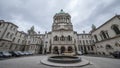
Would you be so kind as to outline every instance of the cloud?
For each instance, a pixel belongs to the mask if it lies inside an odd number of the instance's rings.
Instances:
[[[95,0],[49,0],[51,1],[45,0],[10,0],[12,1],[4,0],[0,0],[0,19],[4,19],[4,20],[12,22],[17,25],[19,26],[19,30],[21,30],[27,32],[27,31],[30,27],[34,25],[37,32],[40,31],[42,33],[44,33],[46,31],[51,31],[52,27],[53,19],[54,14],[59,12],[61,10],[59,9],[64,9],[64,11],[70,14],[72,18],[72,22],[74,26],[73,26],[75,31],[82,32],[84,29],[87,32],[89,32],[92,24],[96,24],[94,25],[99,26],[102,24],[117,13],[119,14],[120,12],[120,1],[118,0],[99,0],[101,1]]]

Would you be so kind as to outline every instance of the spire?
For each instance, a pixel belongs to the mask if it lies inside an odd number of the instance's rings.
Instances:
[[[38,31],[38,34],[40,34],[40,31]]]
[[[85,31],[83,31],[83,34],[85,34]]]
[[[32,26],[31,29],[32,30],[34,31],[34,26]]]
[[[34,27],[33,25],[30,29],[29,31],[28,29],[28,34],[31,35],[33,35],[37,33],[34,31]]]
[[[63,9],[61,9],[61,12],[63,12]]]
[[[92,25],[92,30],[95,30],[96,28],[96,27],[93,23]]]

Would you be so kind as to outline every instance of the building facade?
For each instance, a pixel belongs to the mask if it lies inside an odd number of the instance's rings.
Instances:
[[[36,54],[39,53],[41,53],[42,49],[41,50],[42,43],[42,39],[40,38],[41,34],[38,35],[37,33],[34,33],[34,35],[29,33],[30,31],[32,34],[33,30],[35,32],[32,26],[31,29],[31,30],[26,33],[22,31],[19,31],[17,30],[18,28],[19,27],[14,24],[10,22],[5,22],[4,20],[0,20],[0,51],[29,51]]]
[[[45,34],[44,47],[44,53],[60,54],[64,53],[65,52],[72,52],[77,53],[78,51],[82,51],[84,53],[94,53],[94,47],[96,46],[92,45],[92,41],[91,34],[87,33],[82,34],[78,34],[77,32],[73,30],[73,26],[71,20],[71,16],[67,13],[65,13],[62,9],[60,12],[55,14],[53,18],[52,31]],[[81,36],[84,37],[85,35],[85,38],[81,38]],[[87,40],[87,44],[86,42]]]
[[[1,51],[6,50],[4,51],[9,51],[11,47],[13,39],[17,31],[18,26],[17,26],[10,22],[5,22],[4,20],[0,20],[0,49]]]
[[[100,55],[111,55],[111,53],[113,53],[115,51],[120,51],[120,15],[117,15],[113,17],[102,25],[97,28],[95,26],[91,27],[93,28],[91,32],[91,36],[92,35],[94,40],[94,44],[96,47],[97,52],[96,53]]]
[[[65,52],[71,52],[76,53],[79,51],[86,54],[91,54],[106,55],[110,55],[115,51],[120,51],[120,15],[117,15],[112,18],[99,27],[97,29],[95,25],[92,25],[92,29],[89,33],[85,33],[85,31],[82,32],[84,33],[80,33],[80,34],[75,31],[74,32],[73,26],[71,21],[71,17],[69,13],[65,13],[62,9],[60,12],[55,14],[53,17],[53,22],[52,26],[51,31],[47,32],[44,33],[46,34],[40,34],[40,32],[38,32],[38,33],[34,31],[34,26],[33,26],[29,29],[27,33],[26,33],[22,31],[18,31],[18,26],[10,22],[5,22],[4,20],[0,20],[0,51],[30,51],[36,54],[40,54],[38,53],[45,54],[49,53],[54,54],[61,54]]]

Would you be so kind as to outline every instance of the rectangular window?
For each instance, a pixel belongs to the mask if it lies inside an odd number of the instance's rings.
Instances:
[[[22,37],[22,33],[21,32],[20,37]]]
[[[5,45],[4,41],[0,46],[1,47],[3,47]]]
[[[80,39],[80,43],[81,45],[81,41]]]
[[[15,31],[16,28],[12,29]]]
[[[18,39],[18,44],[20,41],[20,39]]]
[[[89,40],[90,46],[92,42],[92,41],[93,40]]]
[[[82,37],[83,38],[84,38],[83,34]]]
[[[11,25],[10,29],[12,30],[13,26]]]
[[[12,45],[10,45],[9,49],[13,48],[12,47]]]
[[[83,41],[83,45],[85,45],[84,39]]]
[[[86,40],[87,45],[89,45],[88,40]]]
[[[17,45],[16,44],[15,49],[17,49]]]

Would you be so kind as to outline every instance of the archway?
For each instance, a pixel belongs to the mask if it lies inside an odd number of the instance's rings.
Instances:
[[[107,50],[112,49],[113,49],[111,45],[107,44],[106,47]]]
[[[119,26],[116,24],[112,25],[111,27],[117,35],[120,34]]]
[[[61,53],[64,53],[65,51],[65,47],[62,46],[61,49]]]
[[[112,46],[108,44],[106,45],[106,49],[110,56],[112,54],[113,50]]]
[[[73,52],[73,49],[70,45],[68,48],[68,52],[71,52],[69,53]]]
[[[59,52],[58,51],[58,47],[56,45],[53,49],[53,54],[58,54]]]

